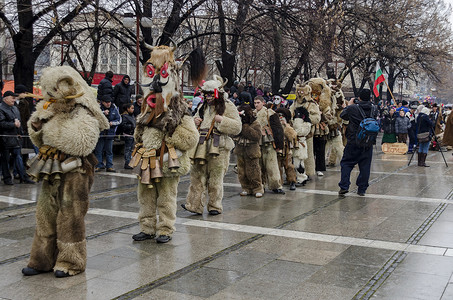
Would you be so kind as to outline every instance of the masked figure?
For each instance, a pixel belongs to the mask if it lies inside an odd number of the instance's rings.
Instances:
[[[77,274],[84,271],[86,266],[86,243],[84,218],[89,206],[89,194],[94,178],[94,167],[98,162],[92,153],[98,140],[100,131],[109,128],[109,123],[100,110],[94,94],[78,72],[72,68],[65,66],[45,69],[40,79],[44,100],[38,103],[36,111],[32,115],[28,123],[29,134],[33,144],[39,147],[39,154],[29,162],[30,166],[27,172],[31,178],[37,181],[42,180],[42,188],[37,201],[36,214],[36,228],[28,266],[22,270],[23,274],[29,276],[54,270],[56,277],[65,277]]]

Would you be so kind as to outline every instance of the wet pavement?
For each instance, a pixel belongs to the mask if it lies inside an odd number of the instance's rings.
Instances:
[[[182,210],[180,206],[184,201],[189,185],[189,176],[182,177],[179,187],[176,231],[168,244],[158,244],[154,241],[133,242],[131,235],[139,232],[137,219],[136,178],[132,171],[122,169],[122,156],[114,157],[118,173],[97,172],[91,194],[90,209],[86,217],[88,258],[87,271],[76,276],[58,279],[51,273],[28,277],[22,276],[21,270],[27,263],[35,226],[35,202],[41,185],[17,184],[13,186],[0,185],[0,299],[270,299],[453,299],[453,157],[451,151],[444,154],[450,167],[446,167],[439,152],[430,151],[426,162],[431,168],[416,167],[416,159],[408,166],[410,155],[384,155],[380,151],[374,154],[369,189],[364,197],[357,196],[354,183],[345,198],[338,198],[339,166],[328,169],[323,177],[316,177],[305,186],[291,192],[285,185],[286,195],[277,195],[267,192],[260,199],[239,196],[241,189],[233,169],[234,160],[225,178],[224,213],[217,216],[204,215],[196,216]],[[354,182],[358,173],[355,169],[350,182]]]

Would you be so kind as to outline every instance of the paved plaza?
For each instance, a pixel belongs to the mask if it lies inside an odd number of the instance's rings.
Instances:
[[[285,187],[286,195],[275,195],[267,191],[262,198],[238,196],[241,190],[232,162],[225,178],[224,213],[217,216],[189,214],[179,206],[184,202],[189,186],[189,176],[182,177],[179,187],[176,231],[168,244],[158,244],[154,241],[133,242],[131,236],[140,231],[137,220],[138,208],[136,189],[137,180],[132,170],[122,170],[123,161],[121,156],[115,156],[116,173],[97,172],[91,195],[90,209],[86,217],[88,258],[86,272],[73,277],[57,279],[50,273],[29,277],[22,276],[21,270],[27,264],[35,226],[35,201],[40,190],[40,184],[31,185],[19,184],[12,186],[0,185],[0,299],[248,299],[453,299],[453,157],[451,151],[444,153],[450,167],[445,166],[440,152],[429,151],[427,162],[430,168],[416,167],[416,156],[408,167],[409,155],[386,155],[377,150],[373,158],[370,186],[365,197],[357,196],[354,183],[344,199],[338,197],[339,166],[328,169],[323,177],[314,178],[305,186],[292,191]],[[350,181],[355,183],[358,172],[356,168]]]

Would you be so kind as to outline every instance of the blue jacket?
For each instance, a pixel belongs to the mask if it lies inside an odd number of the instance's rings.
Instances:
[[[116,130],[118,126],[121,122],[121,116],[116,106],[112,101],[110,108],[107,108],[102,105],[102,103],[100,104],[100,108],[102,111],[109,110],[108,116],[107,114],[106,116],[110,124],[111,122],[110,128],[101,132],[101,135],[107,135],[110,137],[104,137],[107,139],[114,139],[114,136],[116,132]]]

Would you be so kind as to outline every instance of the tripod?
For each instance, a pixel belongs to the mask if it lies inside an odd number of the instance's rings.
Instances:
[[[446,167],[448,167],[448,165],[444,156],[442,148],[439,143],[436,135],[433,135],[433,139],[436,143],[436,148],[438,147],[441,154],[445,163]],[[415,146],[413,150],[414,150],[409,161],[408,166],[409,166],[412,160],[415,153],[419,147],[419,144],[417,140],[417,145]]]

